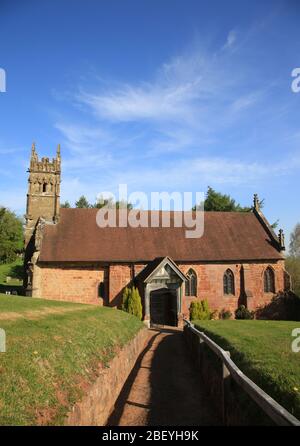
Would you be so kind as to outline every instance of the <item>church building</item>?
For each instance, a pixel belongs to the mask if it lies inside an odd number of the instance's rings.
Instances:
[[[120,307],[124,288],[133,285],[139,289],[143,305],[143,317],[146,323],[176,326],[189,316],[189,306],[192,301],[207,299],[210,309],[220,311],[224,309],[234,312],[241,303],[252,311],[270,302],[274,295],[289,288],[289,277],[284,268],[284,238],[281,230],[277,236],[259,208],[258,198],[255,194],[253,209],[248,212],[204,212],[204,236],[197,238],[185,238],[185,227],[162,227],[99,227],[96,222],[98,209],[60,208],[61,156],[59,145],[55,159],[44,158],[40,159],[33,144],[29,170],[26,216],[25,244],[26,248],[25,259],[26,276],[25,284],[27,295],[34,297],[115,307]],[[158,213],[160,219],[164,211],[149,211]],[[174,211],[171,215],[171,224],[174,217]],[[136,210],[137,213],[148,212]]]

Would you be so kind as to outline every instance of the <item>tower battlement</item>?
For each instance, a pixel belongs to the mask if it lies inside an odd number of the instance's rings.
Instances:
[[[61,159],[60,144],[57,148],[56,157],[51,160],[47,157],[39,158],[39,157],[34,143],[31,150],[31,155],[29,169],[27,201],[26,213],[25,246],[27,246],[33,234],[37,222],[39,218],[43,218],[47,222],[55,223],[59,220],[60,198],[61,166]]]
[[[52,173],[60,172],[61,168],[61,164],[60,145],[58,145],[57,150],[57,156],[50,161],[49,157],[44,157],[40,159],[39,158],[37,153],[36,150],[35,144],[33,143],[31,152],[30,167],[29,166],[28,172],[54,172]]]

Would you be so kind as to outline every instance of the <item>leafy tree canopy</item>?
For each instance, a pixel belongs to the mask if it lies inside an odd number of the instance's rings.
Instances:
[[[24,244],[23,229],[23,224],[22,219],[16,216],[17,215],[4,207],[0,207],[0,263],[13,262],[16,258],[18,253],[22,252]]]
[[[243,207],[238,203],[229,195],[223,194],[214,190],[212,187],[208,187],[204,204],[204,211],[227,211],[246,212],[250,211],[251,207]],[[193,211],[194,210],[200,209],[201,205],[197,205],[193,207]]]

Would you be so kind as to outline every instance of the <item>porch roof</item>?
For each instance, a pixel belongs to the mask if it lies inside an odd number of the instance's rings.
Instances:
[[[152,261],[137,275],[136,280],[147,283],[150,282],[159,270],[167,265],[174,271],[179,278],[183,281],[187,280],[187,278],[185,274],[181,272],[181,271],[176,264],[171,258],[167,257],[160,257],[156,258]]]

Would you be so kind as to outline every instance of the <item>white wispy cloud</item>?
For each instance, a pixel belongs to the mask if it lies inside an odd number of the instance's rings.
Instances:
[[[221,50],[211,53],[197,46],[185,54],[173,58],[157,69],[152,80],[129,84],[125,82],[101,83],[96,91],[89,92],[83,88],[75,97],[80,106],[85,106],[101,124],[109,125],[127,123],[137,123],[151,125],[151,131],[157,132],[154,140],[156,147],[162,146],[163,150],[167,146],[177,151],[181,145],[184,149],[188,138],[191,146],[196,138],[215,139],[218,129],[231,124],[233,118],[238,121],[240,112],[255,106],[263,94],[263,88],[251,90],[243,88],[244,79],[239,70],[233,70],[229,54]],[[232,45],[235,38],[235,32],[231,32],[228,41]],[[153,135],[149,134],[148,140],[153,141]],[[191,136],[183,138],[183,134]],[[158,137],[162,140],[158,144]]]
[[[187,187],[196,189],[200,183],[203,189],[209,184],[246,185],[251,186],[253,182],[260,182],[293,172],[299,164],[298,159],[285,163],[270,160],[267,165],[261,157],[250,158],[256,151],[260,154],[260,149],[255,147],[257,140],[256,134],[251,131],[247,134],[244,128],[242,137],[240,124],[249,123],[248,129],[252,130],[250,123],[258,118],[267,126],[273,115],[269,113],[272,105],[265,100],[272,94],[273,83],[268,82],[252,83],[246,66],[239,65],[238,53],[242,48],[242,39],[233,29],[228,33],[226,42],[219,50],[211,51],[205,50],[197,45],[188,51],[167,61],[158,68],[150,80],[131,83],[119,81],[100,81],[96,89],[82,88],[74,96],[85,118],[90,117],[89,126],[65,118],[54,125],[63,137],[62,143],[69,151],[69,156],[65,158],[64,163],[67,179],[63,188],[67,186],[78,194],[80,187],[87,196],[92,187],[95,195],[104,190],[111,190],[121,183],[126,183],[137,190],[150,189],[163,189],[165,185],[181,190]],[[88,178],[80,181],[80,172],[84,169]],[[235,51],[225,51],[234,47]]]
[[[152,80],[139,82],[134,84],[122,83],[123,82],[100,85],[98,91],[88,92],[83,90],[76,95],[77,101],[87,106],[98,119],[114,122],[150,121],[157,125],[168,122],[185,124],[197,122],[196,115],[200,117],[208,108],[208,102],[217,97],[220,91],[228,88],[232,83],[232,77],[220,72],[217,58],[211,57],[198,47],[184,55],[175,57],[158,68]]]
[[[232,48],[234,45],[237,39],[237,32],[234,30],[230,30],[227,36],[227,39],[225,44],[223,48],[226,49]]]

